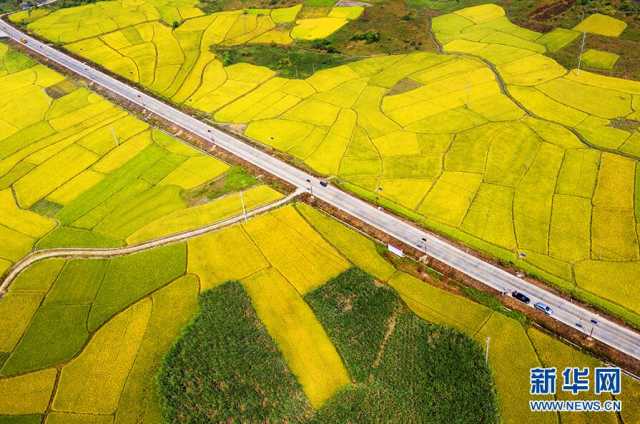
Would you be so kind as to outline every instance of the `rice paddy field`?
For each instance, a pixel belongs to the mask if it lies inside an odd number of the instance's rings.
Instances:
[[[376,56],[319,71],[304,79],[284,78],[269,68],[240,62],[226,67],[210,46],[236,46],[265,42],[286,45],[298,39],[323,38],[336,29],[336,20],[358,19],[363,10],[337,7],[314,8],[300,5],[278,9],[248,9],[197,16],[186,15],[174,29],[162,22],[161,4],[152,1],[137,3],[114,1],[75,7],[32,18],[19,13],[11,17],[31,31],[85,57],[175,103],[208,114],[217,122],[239,126],[249,138],[280,150],[319,173],[333,177],[340,186],[430,228],[539,277],[634,324],[640,326],[640,299],[637,288],[640,272],[638,184],[637,169],[640,156],[640,82],[609,77],[583,70],[567,69],[547,55],[576,40],[582,31],[616,38],[625,26],[603,15],[592,15],[573,29],[559,28],[544,34],[512,24],[501,7],[489,3],[434,17],[431,30],[442,51]],[[583,61],[604,67],[613,66],[616,58],[605,52],[587,51]],[[99,176],[93,172],[79,176],[75,184],[88,185]],[[112,15],[108,28],[85,24]],[[119,240],[131,234],[126,228],[108,235]],[[115,158],[100,167],[107,170],[119,161]],[[170,188],[163,188],[163,196],[175,196]],[[25,205],[37,199],[18,197]],[[29,179],[17,187],[28,187]],[[91,154],[82,159],[91,163]]]
[[[192,193],[206,193],[207,184],[223,183],[236,169],[181,142],[139,120],[96,94],[5,46],[0,44],[1,85],[3,91],[0,145],[0,232],[3,242],[0,248],[0,273],[33,250],[61,247],[113,247],[139,243],[204,226],[242,213],[242,203],[238,194],[223,188],[211,200],[205,195],[196,196]],[[254,180],[243,187],[245,206],[249,209],[264,205],[282,197],[280,193]]]
[[[12,394],[0,399],[0,423],[103,423],[174,422],[241,421],[286,420],[290,422],[382,421],[401,415],[409,421],[476,423],[479,416],[486,422],[516,423],[534,419],[528,408],[530,366],[595,366],[599,362],[550,336],[496,311],[428,284],[397,270],[378,253],[374,242],[304,203],[277,209],[236,225],[182,242],[112,259],[53,259],[35,263],[18,277],[0,303],[0,392]],[[640,383],[624,376],[621,421],[634,424],[640,417],[635,399],[640,395]],[[560,421],[590,423],[591,416],[578,413]],[[486,337],[492,337],[488,368],[482,351]],[[540,422],[558,422],[557,414],[535,414]],[[599,422],[619,422],[615,415],[598,414]],[[289,251],[286,262],[272,252]],[[263,237],[268,228],[283,237]]]

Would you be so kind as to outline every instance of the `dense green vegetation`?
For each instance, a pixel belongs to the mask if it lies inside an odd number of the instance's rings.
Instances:
[[[339,393],[314,414],[305,401],[302,392],[257,316],[241,284],[227,283],[203,294],[200,301],[200,313],[167,356],[159,377],[166,421],[176,423],[285,421],[290,422],[420,422],[489,423],[497,421],[497,406],[490,373],[478,344],[460,332],[424,322],[412,313],[392,290],[374,283],[371,276],[355,268],[344,273],[305,297],[321,322],[344,360],[354,384]]]
[[[337,347],[356,384],[332,399],[313,420],[317,422],[361,422],[488,423],[497,421],[497,406],[489,369],[484,361],[482,351],[478,344],[457,331],[422,321],[409,310],[393,291],[383,286],[374,284],[371,277],[358,269],[351,269],[305,297]]]
[[[290,47],[274,45],[246,45],[232,48],[216,46],[212,46],[211,50],[222,58],[225,67],[236,63],[249,63],[270,68],[283,77],[304,79],[312,75],[317,71],[347,63],[349,59],[335,50],[330,44],[321,42],[299,43]]]
[[[242,8],[267,8],[286,7],[297,3],[296,0],[200,0],[198,6],[202,11],[208,14],[226,10],[234,10]]]
[[[182,337],[167,355],[158,378],[165,421],[173,423],[246,422],[299,422],[301,417],[309,413],[310,409],[296,380],[289,371],[275,344],[258,318],[245,291],[238,282],[230,282],[204,293],[200,299],[200,313],[184,331]]]
[[[20,2],[16,0],[4,0],[0,1],[0,12],[5,13],[14,11],[18,9]]]

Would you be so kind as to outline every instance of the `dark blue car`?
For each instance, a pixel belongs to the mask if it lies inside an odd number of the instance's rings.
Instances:
[[[524,294],[520,292],[516,291],[514,291],[511,293],[514,298],[526,304],[529,304],[530,300],[530,298]]]

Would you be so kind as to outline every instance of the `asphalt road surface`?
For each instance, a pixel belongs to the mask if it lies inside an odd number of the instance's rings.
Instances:
[[[302,189],[311,189],[316,197],[405,243],[424,250],[428,255],[501,292],[521,291],[531,299],[531,305],[542,301],[553,309],[552,317],[636,359],[640,359],[640,334],[577,305],[561,297],[528,282],[459,249],[451,244],[393,216],[330,185],[323,187],[317,178],[261,151],[236,138],[190,116],[122,82],[31,37],[0,20],[0,31],[31,50],[81,76],[169,121],[176,125],[201,137],[254,165]]]

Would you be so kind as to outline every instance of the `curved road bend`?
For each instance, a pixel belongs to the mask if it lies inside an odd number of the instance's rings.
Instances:
[[[299,189],[276,201],[232,217],[203,227],[170,235],[138,244],[113,248],[57,248],[37,250],[24,257],[13,265],[4,279],[0,283],[0,297],[5,293],[10,285],[18,276],[24,270],[34,263],[45,259],[65,257],[82,258],[101,258],[118,256],[135,253],[172,243],[183,241],[192,238],[238,223],[247,218],[263,213],[287,203],[304,191]]]
[[[479,259],[444,241],[332,186],[322,187],[319,179],[263,152],[236,138],[190,116],[122,82],[27,35],[0,19],[0,30],[20,44],[25,39],[25,47],[44,57],[163,118],[172,123],[205,139],[256,166],[302,189],[313,186],[313,194],[320,199],[407,244],[423,248],[421,239],[426,238],[426,251],[429,255],[490,287],[502,292],[516,290],[524,293],[531,298],[531,304],[541,301],[553,308],[553,318],[588,335],[630,356],[640,360],[640,334],[590,311]],[[592,318],[598,324],[591,324]]]

